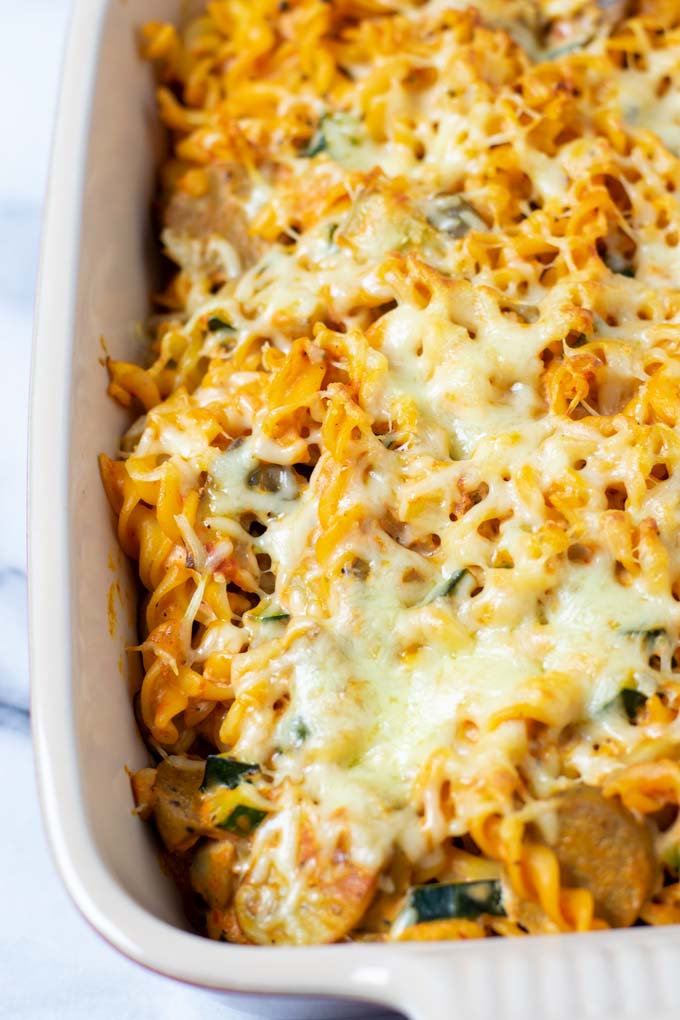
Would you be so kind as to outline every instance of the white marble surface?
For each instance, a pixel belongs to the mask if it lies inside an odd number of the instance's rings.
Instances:
[[[123,958],[93,933],[76,911],[62,887],[48,851],[37,804],[29,726],[26,633],[25,512],[26,420],[33,300],[39,250],[41,214],[61,53],[71,0],[0,0],[0,122],[3,128],[0,149],[0,361],[3,365],[0,406],[0,491],[0,733],[0,804],[0,1016],[1,1020],[101,1020],[174,1020],[239,1020],[243,1015],[209,992],[189,988],[147,972]]]

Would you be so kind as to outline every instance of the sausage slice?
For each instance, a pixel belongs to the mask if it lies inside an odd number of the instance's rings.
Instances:
[[[593,895],[596,915],[614,927],[627,927],[635,922],[643,904],[652,892],[657,870],[656,860],[650,831],[615,799],[605,797],[598,788],[583,785],[568,790],[557,798],[558,834],[552,847],[558,857],[563,885],[588,889]]]
[[[154,817],[160,835],[167,849],[172,852],[182,852],[190,848],[198,839],[202,831],[202,825],[198,807],[198,794],[205,767],[204,762],[191,760],[177,756],[169,756],[160,763],[157,769],[154,787]]]
[[[240,199],[247,197],[247,183],[243,179],[243,171],[224,165],[207,168],[208,189],[204,195],[197,196],[178,190],[174,192],[164,211],[164,225],[167,229],[164,238],[169,254],[185,268],[206,272],[216,268],[215,253],[207,245],[211,239],[227,240],[239,258],[242,269],[248,268],[256,261],[260,253],[260,244],[250,235],[248,219]]]

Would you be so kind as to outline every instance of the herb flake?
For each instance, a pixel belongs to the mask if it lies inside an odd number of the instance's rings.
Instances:
[[[207,329],[211,332],[223,331],[235,332],[235,328],[228,322],[218,316],[214,315],[207,320]]]

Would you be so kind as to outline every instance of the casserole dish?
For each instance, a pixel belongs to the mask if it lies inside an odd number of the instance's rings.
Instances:
[[[154,248],[144,230],[161,142],[155,135],[151,75],[136,53],[135,30],[142,20],[178,17],[180,3],[150,0],[126,6],[115,0],[82,0],[76,6],[66,62],[46,223],[34,360],[30,483],[31,633],[34,720],[41,795],[51,842],[67,888],[89,921],[120,950],[146,966],[178,979],[232,992],[353,998],[400,1010],[416,1020],[492,1016],[599,1017],[676,1016],[680,997],[671,972],[677,940],[675,928],[449,945],[344,945],[305,949],[223,946],[187,932],[179,904],[157,866],[154,850],[129,808],[128,782],[120,762],[136,769],[146,763],[146,753],[131,721],[123,650],[135,642],[134,585],[116,546],[97,475],[96,453],[113,447],[123,427],[123,414],[105,399],[98,337],[103,333],[118,356],[135,359],[135,324],[147,311]],[[277,1005],[298,1018],[319,1003]],[[335,1015],[349,1015],[349,1006],[335,1004]]]

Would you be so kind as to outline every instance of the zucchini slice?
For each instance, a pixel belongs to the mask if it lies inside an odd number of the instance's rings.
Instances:
[[[661,637],[667,636],[667,632],[665,628],[661,626],[643,629],[630,629],[623,631],[627,636],[643,638],[646,643],[652,644]]]
[[[259,765],[244,762],[222,755],[212,755],[207,758],[204,776],[200,789],[203,796],[201,815],[204,823],[209,828],[225,830],[238,835],[248,835],[261,823],[271,809],[271,805],[253,786],[251,777],[260,772]]]
[[[395,922],[393,929],[395,934],[415,925],[439,920],[460,919],[474,920],[485,914],[496,916],[506,916],[502,901],[502,888],[499,880],[481,880],[461,883],[434,884],[412,887],[407,896],[405,904]]]
[[[204,792],[220,786],[235,789],[245,776],[252,775],[259,772],[259,765],[241,762],[229,757],[221,755],[209,755],[206,762],[204,775],[200,790]]]
[[[648,699],[648,696],[634,687],[623,687],[616,696],[604,705],[602,711],[607,712],[614,711],[619,712],[623,712],[631,725],[635,725],[639,714],[644,707]]]
[[[470,204],[458,194],[448,194],[442,193],[431,199],[426,210],[428,223],[438,231],[448,235],[453,238],[461,238],[472,230],[486,231],[487,227],[485,223]]]
[[[623,688],[620,692],[619,696],[621,704],[630,723],[634,723],[638,714],[644,706],[648,699],[646,695],[634,688]]]
[[[212,315],[207,321],[207,329],[211,332],[215,332],[223,330],[231,332],[235,332],[235,328],[229,322],[216,315]]]
[[[290,620],[291,614],[279,604],[277,600],[272,596],[263,600],[253,609],[248,612],[246,618],[247,619],[257,623],[285,623]]]
[[[456,571],[448,578],[434,589],[420,604],[422,606],[428,605],[439,598],[448,597],[454,593],[463,579],[469,573],[465,567]]]
[[[362,129],[359,120],[347,112],[325,113],[320,119],[316,131],[299,154],[303,157],[312,158],[322,152],[328,152],[328,157],[337,162],[342,162],[351,154],[352,150],[360,146],[362,138]]]
[[[248,476],[246,482],[249,488],[254,489],[263,494],[277,493],[283,501],[292,501],[298,498],[299,492],[298,478],[292,468],[280,465],[267,463],[261,463],[252,470]]]
[[[254,831],[264,819],[267,815],[267,811],[244,804],[238,804],[224,821],[220,823],[218,827],[238,835],[248,835]]]
[[[222,786],[204,797],[201,813],[205,828],[219,829],[239,835],[249,835],[264,819],[271,809],[271,804],[247,782],[232,788]]]
[[[293,719],[291,727],[291,735],[296,746],[302,745],[310,735],[310,730],[304,719],[298,716]]]
[[[323,117],[319,127],[309,140],[309,141],[299,154],[305,158],[311,158],[328,149],[328,141],[322,126]]]

